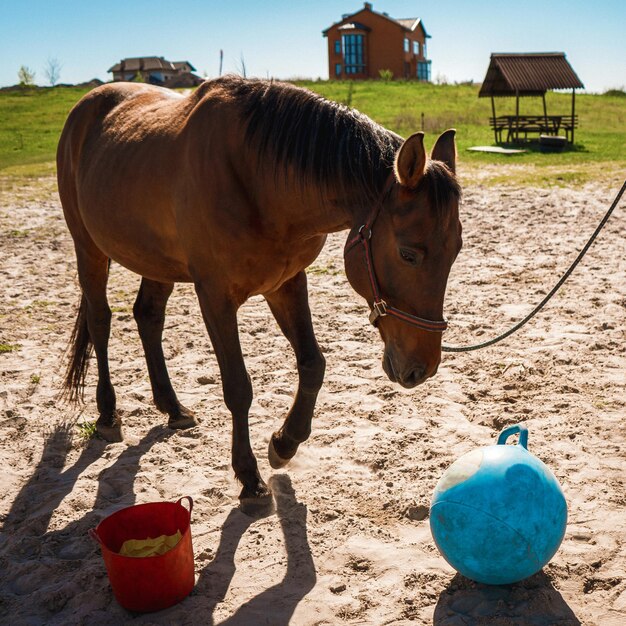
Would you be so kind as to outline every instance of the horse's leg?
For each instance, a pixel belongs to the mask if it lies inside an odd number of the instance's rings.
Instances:
[[[298,389],[292,406],[281,428],[271,436],[268,453],[270,465],[276,469],[282,467],[295,455],[299,445],[309,437],[311,430],[311,422],[318,393],[322,385],[325,369],[325,361],[315,337],[308,300],[306,272],[301,272],[275,292],[265,297],[282,331],[290,342],[296,355],[299,378]]]
[[[181,405],[171,384],[165,362],[162,346],[162,335],[164,324],[166,304],[175,284],[158,282],[143,278],[133,311],[144,350],[155,403],[159,411],[169,414],[168,426],[179,429],[193,427],[198,423],[190,410]]]
[[[121,420],[117,412],[115,392],[111,382],[108,359],[108,343],[110,334],[111,314],[107,299],[106,291],[109,269],[109,259],[91,242],[87,245],[76,245],[78,275],[86,307],[86,320],[90,338],[96,354],[98,373],[98,379],[96,397],[99,415],[96,426],[99,434],[109,442],[122,442]]]
[[[223,291],[200,281],[195,286],[204,320],[213,345],[220,369],[225,403],[232,415],[233,423],[232,448],[232,466],[236,477],[243,487],[239,497],[243,504],[247,501],[271,498],[269,489],[259,474],[257,463],[250,444],[248,419],[252,398],[252,385],[246,369],[240,345],[237,322],[237,311],[239,304],[235,302]]]

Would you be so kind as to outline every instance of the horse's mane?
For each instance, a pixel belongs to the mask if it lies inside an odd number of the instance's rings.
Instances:
[[[402,142],[402,138],[378,125],[366,116],[344,105],[330,101],[308,90],[277,81],[245,80],[234,75],[220,79],[222,86],[232,93],[241,107],[242,119],[246,125],[246,140],[258,147],[260,160],[273,166],[275,174],[285,174],[290,167],[296,171],[303,184],[314,184],[346,190],[350,189],[363,192],[367,196],[379,197],[393,165],[395,154]]]
[[[293,167],[303,185],[314,184],[344,191],[355,191],[368,200],[379,199],[392,169],[395,156],[403,141],[401,137],[377,124],[363,114],[342,104],[330,101],[308,90],[282,82],[243,79],[236,76],[228,76],[218,80],[235,98],[241,106],[243,121],[246,125],[246,140],[258,147],[260,162],[269,163],[277,177]],[[439,208],[446,205],[451,195],[459,196],[459,187],[455,178],[443,164],[430,161],[420,185],[426,190],[433,205]]]

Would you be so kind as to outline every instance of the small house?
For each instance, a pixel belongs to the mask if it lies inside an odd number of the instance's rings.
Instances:
[[[426,31],[422,20],[415,17],[398,19],[390,17],[386,12],[381,13],[374,11],[371,3],[365,2],[363,8],[353,14],[344,14],[340,20],[321,33],[328,39],[328,58],[329,76],[330,80],[381,78],[381,72],[390,71],[395,78],[413,79],[424,81],[431,81],[431,63],[427,55],[427,40],[431,37]]]
[[[152,57],[136,57],[123,59],[108,70],[113,76],[113,81],[133,81],[140,80],[147,83],[163,86],[194,86],[202,83],[203,79],[193,73],[197,69],[187,61],[170,62],[162,57],[150,56]]]

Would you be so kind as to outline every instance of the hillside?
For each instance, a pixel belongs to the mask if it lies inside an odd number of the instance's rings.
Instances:
[[[468,179],[484,182],[515,182],[521,184],[579,184],[598,179],[618,183],[626,166],[626,100],[619,91],[609,95],[577,95],[576,108],[580,124],[574,149],[560,154],[542,154],[535,149],[515,157],[467,152],[470,146],[493,144],[493,135],[487,124],[492,110],[490,100],[477,98],[479,85],[440,85],[399,82],[352,82],[318,81],[297,83],[329,98],[356,108],[388,128],[404,136],[423,129],[427,135],[427,145],[432,145],[436,134],[450,127],[456,127],[460,159]],[[69,109],[89,90],[76,87],[0,91],[0,172],[6,174],[38,174],[51,172],[57,141]],[[547,98],[548,112],[569,114],[572,96],[568,93],[548,93]],[[521,101],[521,110],[525,113],[541,113],[540,98],[528,98]],[[515,104],[513,99],[498,99],[497,114],[513,114]],[[487,166],[504,164],[521,167],[491,170]]]

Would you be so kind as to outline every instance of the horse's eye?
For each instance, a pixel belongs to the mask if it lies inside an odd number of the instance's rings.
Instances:
[[[421,262],[422,256],[416,252],[416,251],[404,248],[400,248],[399,252],[401,257],[403,261],[413,266],[417,266]]]

